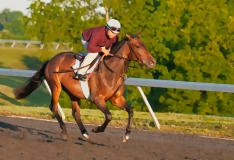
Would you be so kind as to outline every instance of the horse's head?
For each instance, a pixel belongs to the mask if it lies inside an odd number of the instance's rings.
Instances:
[[[136,35],[125,34],[128,39],[127,44],[128,42],[129,50],[130,50],[129,59],[136,61],[141,65],[144,65],[148,67],[149,68],[154,68],[156,64],[156,61],[151,54],[150,54],[145,45],[140,39],[141,32]]]

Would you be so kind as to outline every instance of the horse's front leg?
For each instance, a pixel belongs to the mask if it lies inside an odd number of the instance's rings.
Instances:
[[[130,133],[132,128],[133,118],[133,111],[132,107],[128,105],[124,97],[122,96],[114,96],[116,97],[112,97],[110,100],[110,101],[112,104],[113,105],[118,107],[119,108],[127,111],[129,116],[128,119],[128,123],[126,128],[126,132],[124,136],[123,137],[123,142],[126,142],[129,138]]]
[[[99,109],[103,112],[105,116],[105,120],[103,124],[101,124],[103,125],[92,129],[92,132],[97,133],[106,131],[105,130],[105,129],[110,121],[112,120],[112,116],[106,105],[106,103],[103,97],[102,96],[99,96],[95,97],[93,101]]]

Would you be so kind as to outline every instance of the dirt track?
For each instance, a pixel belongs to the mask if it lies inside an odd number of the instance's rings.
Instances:
[[[108,127],[105,132],[96,134],[91,132],[92,126],[87,126],[87,129],[95,142],[92,144],[84,140],[80,133],[76,124],[66,123],[69,136],[68,141],[63,141],[59,139],[61,130],[60,129],[58,123],[28,119],[24,119],[5,117],[0,117],[0,160],[36,160],[43,159],[50,160],[54,159],[58,160],[62,159],[69,160],[105,160],[109,159],[120,160],[126,160],[130,159],[139,160],[147,159],[162,160],[170,159],[175,160],[190,159],[194,160],[195,159],[213,160],[218,159],[228,160],[234,159],[234,141],[230,140],[226,140],[206,138],[190,135],[173,134],[169,133],[153,132],[134,130],[132,132],[129,140],[126,144],[121,141],[121,137],[124,133],[124,129]]]

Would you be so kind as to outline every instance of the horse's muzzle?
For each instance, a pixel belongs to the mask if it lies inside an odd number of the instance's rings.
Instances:
[[[156,64],[156,60],[153,58],[149,58],[147,62],[144,64],[149,68],[154,68]]]

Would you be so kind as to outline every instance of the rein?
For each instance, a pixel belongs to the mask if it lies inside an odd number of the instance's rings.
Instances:
[[[109,99],[113,97],[118,91],[120,88],[124,83],[127,78],[126,73],[125,75],[126,69],[123,70],[125,70],[123,74],[124,75],[122,75],[115,73],[106,63],[104,58],[103,62],[106,68],[113,73],[117,74],[118,76],[123,78],[124,79],[123,83],[121,83]],[[127,43],[130,49],[130,54],[131,52],[134,53],[137,59],[138,60],[133,60],[126,58],[116,55],[113,55],[113,56],[118,58],[123,59],[126,61],[135,61],[139,63],[141,63],[140,59],[138,58],[136,54],[132,48],[132,47],[129,43],[129,41],[127,41]],[[120,49],[119,47],[117,51]]]
[[[117,93],[117,92],[124,83],[127,78],[126,73],[125,75],[126,69],[125,67],[124,69],[124,73],[121,75],[113,71],[106,63],[104,58],[106,55],[104,53],[97,65],[101,64],[99,63],[103,61],[104,66],[110,71],[113,73],[117,74],[120,77],[124,79],[123,83],[120,84],[111,97]],[[125,60],[126,61],[134,61],[140,63],[142,63],[140,59],[139,59],[137,55],[134,51],[128,40],[127,43],[129,47],[130,51],[130,53],[133,52],[131,53],[135,53],[134,54],[137,59],[138,60],[134,60],[127,58],[123,57],[113,54],[108,54],[107,56],[110,56]],[[61,73],[70,72],[75,70],[79,70],[80,69],[91,65],[92,64],[88,64],[88,65],[81,67],[73,69],[67,69],[55,72],[53,73]],[[116,52],[122,47],[120,46],[117,50]]]
[[[127,41],[128,45],[130,49],[130,52],[133,52],[135,55],[137,59],[138,60],[133,60],[123,57],[113,54],[109,54],[106,56],[110,56],[115,57],[120,59],[124,59],[126,61],[134,61],[139,63],[140,61],[136,54],[129,43],[129,41]],[[55,73],[62,73],[71,72],[75,70],[79,70],[86,67],[92,65],[90,64],[86,65],[85,66],[73,69],[66,69],[58,71],[52,72]],[[116,73],[111,69],[107,66],[104,60],[104,58],[106,55],[104,54],[101,58],[97,65],[101,64],[99,63],[103,61],[106,68],[112,72],[116,74],[118,73]],[[120,77],[124,78],[123,76],[119,75]],[[120,49],[119,47],[118,50],[116,52]]]
[[[126,58],[116,55],[114,55],[112,54],[113,57],[118,57],[116,58],[124,59],[126,61],[134,61],[140,63],[141,63],[140,59],[138,58],[136,53],[134,51],[132,47],[129,43],[129,41],[127,41],[127,43],[130,49],[130,52],[134,53],[134,54],[137,59],[138,60],[133,60]],[[115,73],[106,63],[104,58],[103,62],[106,68],[113,73],[117,74],[118,73]],[[123,78],[124,79],[126,79],[126,76],[118,74],[119,76]],[[125,70],[123,74],[125,74],[126,71]],[[119,47],[117,51],[120,49]]]
[[[90,64],[86,65],[85,66],[73,69],[66,69],[58,71],[52,72],[55,73],[62,73],[71,72],[75,70],[79,70],[86,67],[92,65]],[[110,56],[122,59],[129,61],[131,61],[130,59],[126,58],[116,55],[112,54],[108,54],[107,56]],[[98,63],[99,66],[99,63],[103,61],[104,62],[103,60],[105,56],[106,55],[103,55]],[[107,68],[112,71],[108,66]],[[133,61],[135,60],[131,60]]]

